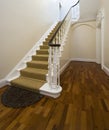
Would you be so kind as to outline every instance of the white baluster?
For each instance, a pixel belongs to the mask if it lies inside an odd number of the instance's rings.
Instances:
[[[51,85],[52,80],[51,82],[52,73],[52,68],[51,63],[52,65],[52,59],[51,61],[52,57],[52,49],[53,48],[49,47],[49,53],[48,66],[48,71],[49,69],[48,73],[48,77],[47,80],[50,87]]]

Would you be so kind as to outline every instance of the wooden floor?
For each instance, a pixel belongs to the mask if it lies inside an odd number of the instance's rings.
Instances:
[[[37,103],[29,107],[25,108],[17,109],[7,108],[0,103],[0,130],[109,130],[109,78],[100,68],[100,66],[95,63],[77,62],[71,62],[67,69],[64,72],[61,77],[61,85],[63,89],[62,94],[58,99],[53,99],[49,97],[46,97],[46,96]],[[6,88],[2,88],[1,90],[0,88],[0,97],[3,92]]]

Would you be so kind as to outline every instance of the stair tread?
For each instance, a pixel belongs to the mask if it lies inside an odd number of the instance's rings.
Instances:
[[[49,42],[45,40],[43,43],[43,45],[48,45]]]
[[[32,56],[43,57],[48,57],[48,55],[44,54],[36,54],[38,55],[34,55]]]
[[[29,67],[26,68],[20,71],[24,71],[29,73],[40,74],[47,74],[48,72],[48,70],[40,69],[33,68]]]
[[[39,49],[41,50],[36,50],[39,51],[48,51],[48,49]]]
[[[48,54],[48,52],[49,54],[48,49],[41,49],[36,51],[38,55],[39,54]]]
[[[27,63],[39,64],[43,64],[48,65],[48,61],[37,61],[33,60]]]
[[[50,47],[48,45],[41,45],[39,46],[43,46]]]
[[[45,49],[48,49],[49,47],[48,45],[45,44],[45,45],[43,44],[43,45],[40,45],[40,47],[47,47]],[[43,49],[44,49],[44,48]]]
[[[45,83],[45,81],[34,79],[21,76],[20,77],[16,79],[11,81],[12,84],[20,86],[28,89],[37,90],[38,91],[41,86]]]
[[[49,49],[49,46],[40,46],[40,49]]]

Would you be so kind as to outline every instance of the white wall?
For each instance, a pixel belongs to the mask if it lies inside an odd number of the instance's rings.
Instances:
[[[62,55],[60,61],[60,65],[61,69],[69,62],[70,58],[70,44],[71,40],[70,42],[71,36],[71,30],[69,30],[67,38],[65,44],[63,48]]]
[[[43,35],[45,31],[47,31],[50,26],[58,19],[59,11],[58,2],[57,2],[54,0],[8,0],[10,1],[4,0],[0,0],[0,79],[4,78],[13,68],[24,56],[40,38]]]
[[[80,0],[80,19],[83,20],[90,20],[88,19],[92,20],[90,19],[96,19],[97,12],[100,6],[100,0]]]
[[[101,0],[101,5],[103,9],[104,7],[104,51],[103,49],[104,55],[104,67],[105,65],[108,69],[109,72],[109,8],[108,4],[109,6],[109,1],[107,0],[103,1],[105,0]]]
[[[77,60],[93,61],[95,61],[96,57],[96,22],[94,21],[90,21],[92,22],[86,22],[74,24],[72,27],[72,31],[71,34],[72,32],[71,41],[71,58]]]

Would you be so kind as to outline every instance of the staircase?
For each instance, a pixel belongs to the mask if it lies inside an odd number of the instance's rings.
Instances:
[[[67,14],[63,20],[57,24],[54,28],[45,39],[41,45],[39,50],[36,50],[36,54],[31,56],[31,61],[26,62],[26,66],[24,69],[20,70],[20,76],[18,75],[19,77],[10,81],[10,82],[13,87],[16,86],[27,89],[31,91],[38,92],[45,95],[55,98],[59,97],[62,90],[62,88],[60,85],[60,58],[62,54],[63,48],[65,44],[66,39],[68,34],[72,19],[72,8],[76,6],[79,2],[81,0],[78,0],[78,2],[70,8]],[[12,74],[14,75],[14,70]]]
[[[20,76],[17,78],[11,81],[11,84],[13,87],[16,86],[30,90],[30,91],[39,92],[40,88],[46,83],[46,75],[48,72],[48,60],[49,52],[49,48],[48,44],[51,38],[56,30],[60,24],[61,23],[58,23],[48,36],[45,40],[41,46],[40,44],[40,49],[36,51],[36,55],[34,55],[33,54],[32,59],[31,61],[26,63],[26,65],[27,67],[21,70],[20,71]]]

